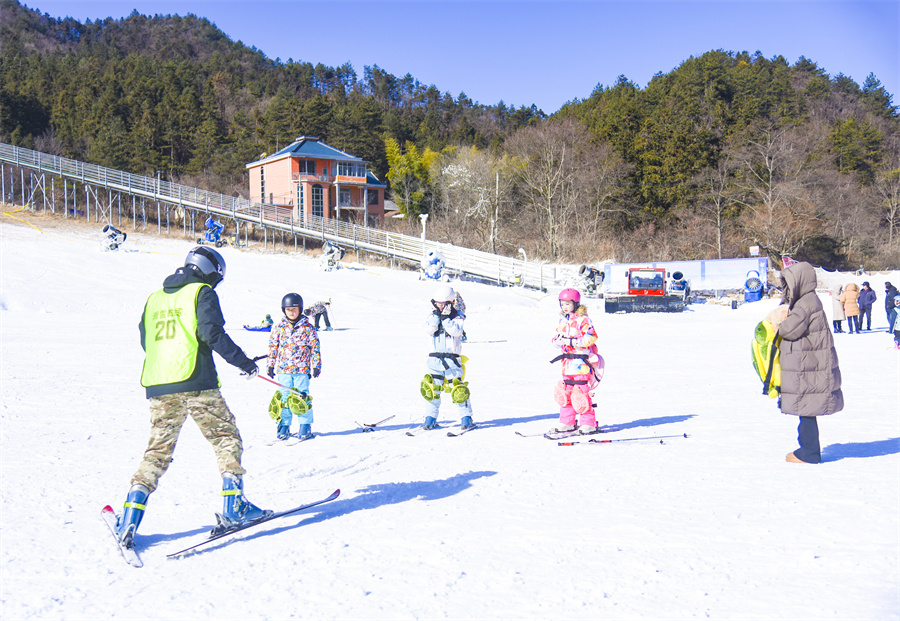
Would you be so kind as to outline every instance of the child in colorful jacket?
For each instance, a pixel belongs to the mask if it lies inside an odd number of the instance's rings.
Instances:
[[[311,426],[314,421],[309,392],[310,379],[318,377],[321,370],[320,344],[316,330],[302,313],[303,305],[302,297],[295,293],[289,293],[282,299],[282,309],[285,317],[271,330],[267,360],[267,374],[286,388],[276,392],[270,405],[270,414],[277,418],[279,404],[281,407],[277,430],[277,439],[287,439],[290,435],[291,416],[296,416],[299,423],[298,437],[303,440],[313,437]]]
[[[561,315],[552,343],[561,348],[562,354],[552,361],[562,360],[562,377],[554,392],[554,396],[560,407],[559,425],[551,429],[551,433],[574,431],[577,427],[579,433],[587,435],[599,432],[592,402],[592,392],[599,381],[602,362],[596,347],[597,334],[585,307],[580,304],[580,293],[574,289],[564,289],[559,295]],[[575,421],[580,414],[580,427]]]

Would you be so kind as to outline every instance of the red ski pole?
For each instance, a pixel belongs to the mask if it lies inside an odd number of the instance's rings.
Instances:
[[[257,375],[258,378],[287,390],[290,390],[298,394],[303,394],[295,388],[286,386],[279,383],[262,375]]]

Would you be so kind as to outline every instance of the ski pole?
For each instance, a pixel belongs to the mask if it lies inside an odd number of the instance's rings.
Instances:
[[[267,377],[258,374],[257,376],[258,378],[287,390],[293,391],[295,393],[299,395],[304,394],[295,388],[283,385]]]
[[[602,444],[618,442],[640,441],[647,440],[655,440],[659,439],[661,444],[664,444],[663,439],[674,438],[689,438],[689,434],[685,433],[680,435],[674,435],[658,436],[603,440],[595,439],[591,439],[586,442],[558,442],[558,446],[572,446],[580,444]]]

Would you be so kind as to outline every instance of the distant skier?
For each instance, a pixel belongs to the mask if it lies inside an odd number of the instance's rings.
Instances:
[[[265,318],[257,325],[253,325],[245,324],[244,328],[251,331],[270,331],[274,323],[273,319],[272,319],[270,314],[266,314]]]
[[[151,416],[150,440],[139,468],[132,479],[123,514],[119,519],[117,527],[120,541],[127,547],[132,547],[135,533],[142,519],[148,498],[171,463],[178,436],[187,416],[191,416],[214,449],[223,482],[224,507],[215,530],[221,530],[268,516],[272,512],[256,507],[243,496],[242,440],[234,418],[219,390],[219,381],[212,355],[213,350],[229,363],[240,368],[250,380],[257,375],[257,367],[224,331],[225,321],[214,289],[225,277],[226,265],[220,254],[213,249],[197,247],[188,253],[183,266],[164,280],[163,288],[151,295],[146,304],[139,326],[142,346],[146,352],[141,381],[146,390]]]
[[[330,299],[327,301],[318,301],[304,311],[304,314],[312,319],[316,330],[318,330],[320,325],[320,318],[324,320],[326,331],[333,331],[328,314],[328,306],[329,308],[331,303]]]
[[[569,288],[559,293],[560,317],[552,343],[560,348],[562,353],[551,362],[562,361],[562,378],[555,387],[554,396],[560,407],[559,424],[549,431],[552,433],[578,430],[582,434],[591,434],[599,432],[592,402],[592,392],[600,378],[599,373],[602,361],[596,346],[598,337],[592,322],[588,316],[586,307],[580,304],[580,294],[577,290]],[[581,425],[576,425],[579,415]]]
[[[466,358],[460,354],[465,315],[456,310],[453,305],[456,295],[451,286],[443,285],[438,288],[431,302],[432,310],[426,321],[425,328],[432,340],[432,350],[427,359],[427,373],[421,383],[420,392],[427,402],[424,429],[436,428],[442,392],[449,392],[453,403],[457,405],[460,421],[460,427],[464,430],[474,426],[468,384],[464,380]]]
[[[321,371],[320,343],[317,332],[302,313],[303,305],[302,297],[295,292],[283,296],[282,307],[284,318],[271,330],[267,360],[267,374],[281,385],[295,390],[277,390],[270,403],[270,414],[277,418],[280,413],[276,434],[277,439],[285,440],[289,437],[292,417],[296,416],[299,424],[298,437],[302,440],[313,438],[311,426],[314,421],[312,406],[312,399],[309,395],[310,379],[318,377]]]

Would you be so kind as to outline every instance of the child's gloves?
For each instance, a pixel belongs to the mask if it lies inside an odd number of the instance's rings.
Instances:
[[[312,377],[314,378],[318,378],[321,372],[321,369],[317,368],[314,368],[312,372]]]
[[[256,365],[252,363],[252,368],[248,366],[243,374],[249,380],[251,380],[258,375],[258,369]]]
[[[274,379],[275,378],[275,374],[274,367],[268,367],[267,370],[267,374],[270,378]]]

